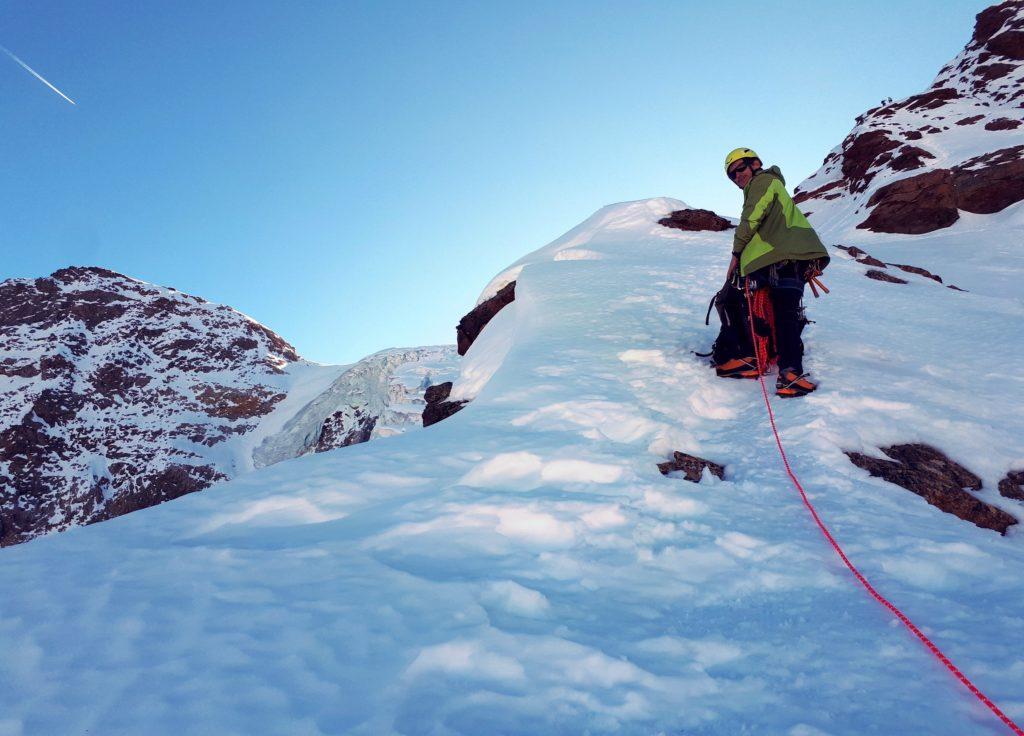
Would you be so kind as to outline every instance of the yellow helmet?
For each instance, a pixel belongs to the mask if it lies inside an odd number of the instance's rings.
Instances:
[[[755,151],[749,148],[741,147],[733,150],[726,156],[725,163],[725,169],[727,173],[731,164],[743,158],[759,158]]]

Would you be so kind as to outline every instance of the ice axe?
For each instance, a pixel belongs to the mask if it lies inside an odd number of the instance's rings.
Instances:
[[[808,283],[815,298],[820,297],[816,287],[820,288],[825,294],[829,294],[830,292],[828,288],[815,276],[810,276],[808,279]]]

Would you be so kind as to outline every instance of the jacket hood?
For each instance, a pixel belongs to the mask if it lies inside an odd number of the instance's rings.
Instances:
[[[745,193],[747,189],[758,176],[762,174],[770,174],[778,178],[784,186],[786,183],[781,171],[778,166],[774,165],[773,166],[760,169],[751,179],[743,189]]]

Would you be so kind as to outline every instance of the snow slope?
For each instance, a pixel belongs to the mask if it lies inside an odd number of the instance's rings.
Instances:
[[[454,390],[476,398],[458,414],[424,431],[287,461],[161,506],[0,551],[0,620],[0,734],[651,734],[722,735],[1001,734],[1006,732],[887,612],[863,593],[816,530],[781,469],[756,382],[720,380],[690,351],[708,349],[716,329],[703,326],[707,302],[723,279],[731,233],[675,232],[655,223],[683,203],[661,198],[606,207],[572,235],[572,247],[543,250],[516,268],[516,300],[497,315],[467,355]],[[980,498],[1024,519],[1024,504],[999,497],[994,486],[1010,469],[1024,467],[1024,379],[1006,367],[1022,364],[1020,295],[957,292],[909,273],[907,286],[869,281],[860,265],[838,250],[824,278],[833,294],[811,304],[808,365],[822,384],[817,394],[775,406],[795,470],[834,533],[863,572],[914,619],[1010,716],[1024,720],[1024,534],[1016,526],[1004,537],[961,521],[854,467],[843,454],[910,440],[934,444],[983,478]],[[660,474],[655,466],[676,449],[726,464],[726,479],[693,484]],[[981,248],[1016,234],[1021,204],[970,241],[947,246]],[[952,259],[943,276],[957,284],[975,278],[970,261]]]

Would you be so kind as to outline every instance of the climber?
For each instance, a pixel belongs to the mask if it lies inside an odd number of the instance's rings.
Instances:
[[[806,395],[818,388],[803,370],[803,345],[800,336],[805,320],[801,303],[805,281],[820,274],[829,261],[827,252],[816,233],[785,190],[785,181],[777,165],[764,170],[759,156],[750,148],[737,148],[726,155],[725,164],[726,175],[745,193],[741,218],[733,239],[733,251],[726,278],[726,288],[739,286],[736,271],[752,292],[768,286],[774,321],[774,337],[779,369],[776,394],[783,398]],[[743,357],[718,366],[718,374],[727,377],[757,378],[757,360],[753,357]]]

